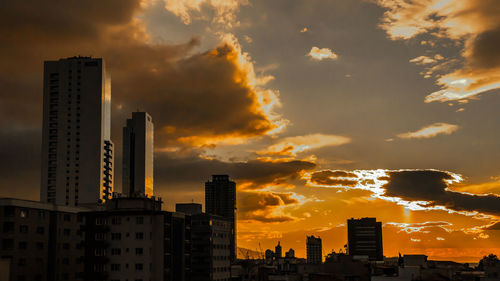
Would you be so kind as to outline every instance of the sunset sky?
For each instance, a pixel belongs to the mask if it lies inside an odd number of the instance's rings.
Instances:
[[[384,256],[421,253],[433,259],[477,262],[483,255],[500,252],[500,8],[498,0],[149,0],[64,1],[4,0],[0,5],[0,196],[39,200],[43,61],[79,55],[103,58],[112,80],[112,139],[116,147],[115,170],[116,190],[121,191],[121,130],[132,111],[141,110],[151,113],[155,128],[155,194],[164,198],[166,210],[173,210],[176,202],[204,202],[204,183],[213,174],[227,174],[238,183],[238,246],[254,250],[272,248],[280,241],[284,251],[293,248],[298,256],[304,256],[306,235],[319,235],[323,240],[324,254],[341,249],[347,242],[346,219],[372,216],[383,222]]]

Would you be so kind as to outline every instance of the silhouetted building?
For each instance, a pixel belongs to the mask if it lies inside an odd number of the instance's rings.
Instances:
[[[85,280],[155,280],[184,281],[189,280],[190,268],[190,217],[183,214],[161,211],[161,200],[155,198],[137,197],[131,197],[114,198],[106,202],[103,210],[81,213],[86,217],[85,234],[85,267],[84,274]]]
[[[368,218],[354,219],[352,218],[347,221],[348,231],[348,253],[352,256],[367,256],[370,261],[383,261],[382,235],[382,226],[381,222],[377,222],[375,218]]]
[[[275,248],[275,258],[277,259],[282,258],[282,248],[280,244],[280,242],[278,242],[278,244]]]
[[[229,180],[229,175],[212,175],[212,181],[207,181],[205,184],[205,203],[206,213],[220,216],[229,219],[231,222],[231,261],[236,261],[236,250],[237,246],[236,239],[236,183]]]
[[[127,119],[126,125],[123,129],[123,193],[127,196],[153,196],[153,168],[154,130],[151,116],[145,112],[132,112],[132,119]]]
[[[55,61],[45,61],[44,66],[43,112],[41,183],[40,197],[42,202],[72,206],[84,204],[96,204],[99,199],[106,199],[112,195],[113,183],[111,177],[107,176],[112,169],[113,147],[110,138],[111,90],[110,77],[106,73],[104,61],[100,58],[80,57],[74,57]]]
[[[191,239],[192,243],[191,254],[191,281],[225,281],[230,279],[231,269],[231,220],[218,216],[203,213],[197,214],[191,216]]]
[[[80,231],[84,219],[76,213],[86,209],[74,207],[61,206],[33,201],[7,198],[0,198],[0,224],[2,228],[0,235],[1,246],[0,251],[0,256],[3,261],[7,260],[10,273],[10,279],[0,279],[13,281],[22,280],[56,281],[61,280],[82,280],[83,266],[83,237]]]
[[[306,246],[307,256],[307,263],[316,264],[322,263],[322,241],[320,237],[311,236],[307,236]]]
[[[295,258],[295,251],[291,248],[290,247],[289,251],[286,252],[285,255],[286,258]]]
[[[179,212],[190,215],[198,214],[202,213],[202,204],[194,203],[177,203],[176,206],[176,212]]]
[[[275,256],[274,252],[270,249],[267,249],[265,252],[265,259],[267,263],[272,262]]]

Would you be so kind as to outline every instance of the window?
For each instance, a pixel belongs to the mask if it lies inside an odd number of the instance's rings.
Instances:
[[[44,248],[44,246],[43,242],[36,242],[36,248],[40,250]]]
[[[20,213],[20,217],[23,218],[27,218],[28,216],[28,210],[24,209],[21,209]]]
[[[95,236],[95,240],[105,240],[105,233],[96,233]]]
[[[70,236],[71,231],[69,230],[71,229],[64,229],[63,232],[64,236]]]
[[[103,248],[96,248],[95,251],[95,256],[104,256],[105,254],[105,249]]]
[[[111,271],[120,271],[120,264],[111,264]]]
[[[119,217],[113,217],[112,220],[112,224],[115,225],[120,225],[121,223],[121,218]]]
[[[105,225],[106,223],[106,219],[103,217],[99,217],[97,218],[96,219],[96,225]]]
[[[135,251],[136,251],[136,255],[143,255],[143,248],[136,248]]]
[[[11,217],[15,215],[15,207],[11,206],[8,206],[4,207],[4,215],[8,217]]]
[[[44,227],[37,227],[36,232],[38,234],[44,234]]]
[[[65,250],[69,250],[70,246],[70,244],[68,243],[63,243],[63,249]]]
[[[143,264],[141,263],[136,263],[135,266],[135,270],[142,271],[143,269]]]
[[[23,241],[21,242],[19,242],[18,247],[20,250],[26,250],[27,248],[27,242]]]
[[[5,250],[12,250],[14,247],[14,240],[12,239],[3,239],[2,242],[2,249]]]
[[[139,240],[143,240],[144,238],[144,233],[142,232],[136,232],[136,239]]]
[[[28,226],[26,225],[20,225],[20,233],[28,233]]]
[[[26,259],[24,258],[20,258],[18,261],[18,265],[21,266],[22,266],[26,265]]]
[[[144,217],[136,217],[136,223],[139,224],[144,224]]]
[[[114,240],[121,240],[121,233],[111,233],[111,239]]]
[[[68,214],[64,214],[64,221],[69,221],[67,222],[71,221],[71,216]]]
[[[3,232],[6,233],[13,233],[14,231],[14,222],[4,222],[3,227]]]
[[[63,258],[62,263],[65,265],[69,265],[69,258]]]
[[[112,248],[111,251],[111,255],[121,255],[121,249],[119,248]]]

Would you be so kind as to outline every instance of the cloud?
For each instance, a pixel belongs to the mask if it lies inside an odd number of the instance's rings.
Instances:
[[[440,55],[438,54],[433,57],[424,56],[420,56],[413,59],[409,60],[409,62],[414,63],[418,65],[431,64],[435,63],[438,61],[443,59],[444,58]]]
[[[257,152],[262,155],[273,155],[292,156],[296,156],[297,154],[308,150],[322,148],[320,147],[334,146],[338,146],[352,142],[351,139],[347,137],[334,135],[316,134],[310,134],[310,135],[290,137],[279,139],[277,143],[269,147],[262,151]]]
[[[238,219],[243,220],[253,220],[268,223],[284,222],[296,220],[297,218],[283,211],[285,207],[303,204],[301,196],[298,195],[292,192],[283,193],[271,192],[249,191],[239,192],[238,203]]]
[[[416,232],[429,233],[431,232],[429,228],[433,228],[438,227],[448,231],[447,227],[452,226],[452,224],[448,222],[442,221],[429,221],[431,222],[415,223],[399,223],[389,222],[386,224],[395,226],[399,228],[403,231],[407,233],[412,233]]]
[[[225,25],[230,27],[237,22],[236,14],[238,11],[240,6],[249,4],[247,0],[164,0],[165,4],[165,9],[180,17],[184,24],[190,24],[194,18],[200,19],[198,18],[204,19],[203,15],[211,13],[203,13],[203,8],[209,9],[214,13],[212,21],[216,23]]]
[[[112,77],[112,96],[114,105],[119,105],[113,112],[113,120],[124,120],[112,126],[119,130],[130,111],[140,108],[151,113],[155,121],[157,148],[173,145],[199,146],[242,142],[249,138],[269,134],[284,128],[286,121],[273,111],[280,106],[278,91],[269,89],[264,86],[273,76],[256,75],[251,57],[241,49],[239,42],[230,34],[221,34],[220,45],[205,52],[197,53],[193,50],[200,45],[199,39],[195,38],[183,44],[172,45],[151,43],[144,26],[137,17],[142,10],[140,0],[94,2],[66,1],[57,10],[37,1],[0,3],[0,35],[7,39],[0,47],[0,76],[10,78],[0,80],[0,86],[7,91],[16,94],[2,95],[0,106],[3,124],[14,122],[26,126],[39,126],[39,119],[41,115],[40,96],[43,61],[81,54],[91,54],[105,59],[108,70]]]
[[[435,170],[380,170],[363,170],[343,171],[346,173],[355,174],[356,178],[352,176],[347,177],[337,176],[339,171],[322,170],[310,173],[305,172],[302,178],[307,180],[307,185],[321,187],[366,190],[372,192],[372,197],[396,203],[414,211],[423,210],[441,210],[471,216],[491,215],[500,216],[500,197],[492,194],[475,194],[453,191],[451,186],[462,182],[462,176],[450,172]],[[348,180],[347,184],[342,184],[342,180]],[[356,185],[352,181],[357,181]]]
[[[481,94],[500,88],[500,54],[496,51],[500,42],[500,25],[498,21],[500,10],[498,3],[494,0],[477,1],[473,0],[461,0],[455,1],[441,0],[408,1],[402,0],[376,0],[377,4],[386,9],[380,25],[393,40],[407,40],[424,34],[437,39],[451,39],[463,48],[461,54],[463,62],[454,70],[439,76],[437,83],[442,89],[430,94],[425,98],[425,102],[432,102],[436,101],[445,102],[455,100],[469,99]]]
[[[314,60],[316,60],[320,61],[328,59],[335,60],[338,58],[338,55],[334,53],[331,49],[327,48],[319,48],[314,46],[307,55],[308,56],[309,56]]]
[[[415,138],[417,139],[424,138],[431,138],[442,134],[447,135],[449,135],[459,129],[459,126],[451,124],[443,123],[436,123],[429,125],[422,128],[414,132],[409,132],[396,135],[400,138],[406,139],[410,139]]]

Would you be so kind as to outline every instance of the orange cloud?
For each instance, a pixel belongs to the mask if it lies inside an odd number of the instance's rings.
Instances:
[[[281,139],[275,144],[258,153],[262,155],[273,155],[292,156],[296,156],[297,154],[308,150],[322,148],[320,147],[335,146],[339,146],[351,142],[351,139],[347,137],[334,135],[316,134],[309,134],[311,135],[288,137]]]
[[[334,53],[331,49],[327,48],[319,48],[314,46],[307,55],[308,56],[309,56],[314,60],[315,60],[319,61],[328,59],[335,60],[338,58],[338,55]]]
[[[409,210],[420,211],[439,210],[478,218],[491,220],[500,215],[500,197],[492,194],[484,194],[478,195],[454,191],[450,186],[463,182],[462,176],[450,172],[435,170],[380,170],[361,170],[345,171],[346,174],[355,174],[356,176],[343,177],[339,171],[322,170],[311,173],[304,172],[302,178],[306,180],[309,186],[335,188],[365,190],[372,192],[372,197],[395,203],[404,207]]]
[[[213,18],[213,22],[226,25],[230,27],[234,24],[237,23],[236,14],[240,6],[249,4],[247,0],[164,0],[165,5],[165,9],[180,17],[184,24],[190,24],[194,18],[197,19],[204,19],[202,11],[205,8],[211,9],[215,14]]]
[[[438,101],[442,102],[469,99],[486,92],[500,88],[500,55],[497,49],[500,42],[500,24],[498,24],[499,4],[494,0],[485,0],[481,1],[471,0],[430,0],[416,1],[394,0],[376,0],[377,4],[387,9],[382,19],[380,27],[385,30],[391,39],[396,40],[401,39],[406,40],[422,34],[430,35],[436,38],[446,38],[457,41],[457,43],[465,42],[462,52],[462,59],[464,63],[460,64],[455,70],[442,75],[436,80],[441,90],[431,93],[425,98],[425,102]]]
[[[415,139],[426,138],[430,138],[435,137],[442,134],[447,135],[449,135],[459,129],[459,126],[451,124],[443,123],[436,123],[429,125],[422,128],[414,132],[409,132],[396,135],[400,138],[406,139],[410,139],[417,138]]]
[[[418,65],[431,64],[435,63],[438,61],[443,59],[444,58],[440,55],[438,54],[433,57],[424,56],[420,56],[413,59],[409,60],[409,62],[414,63]]]

